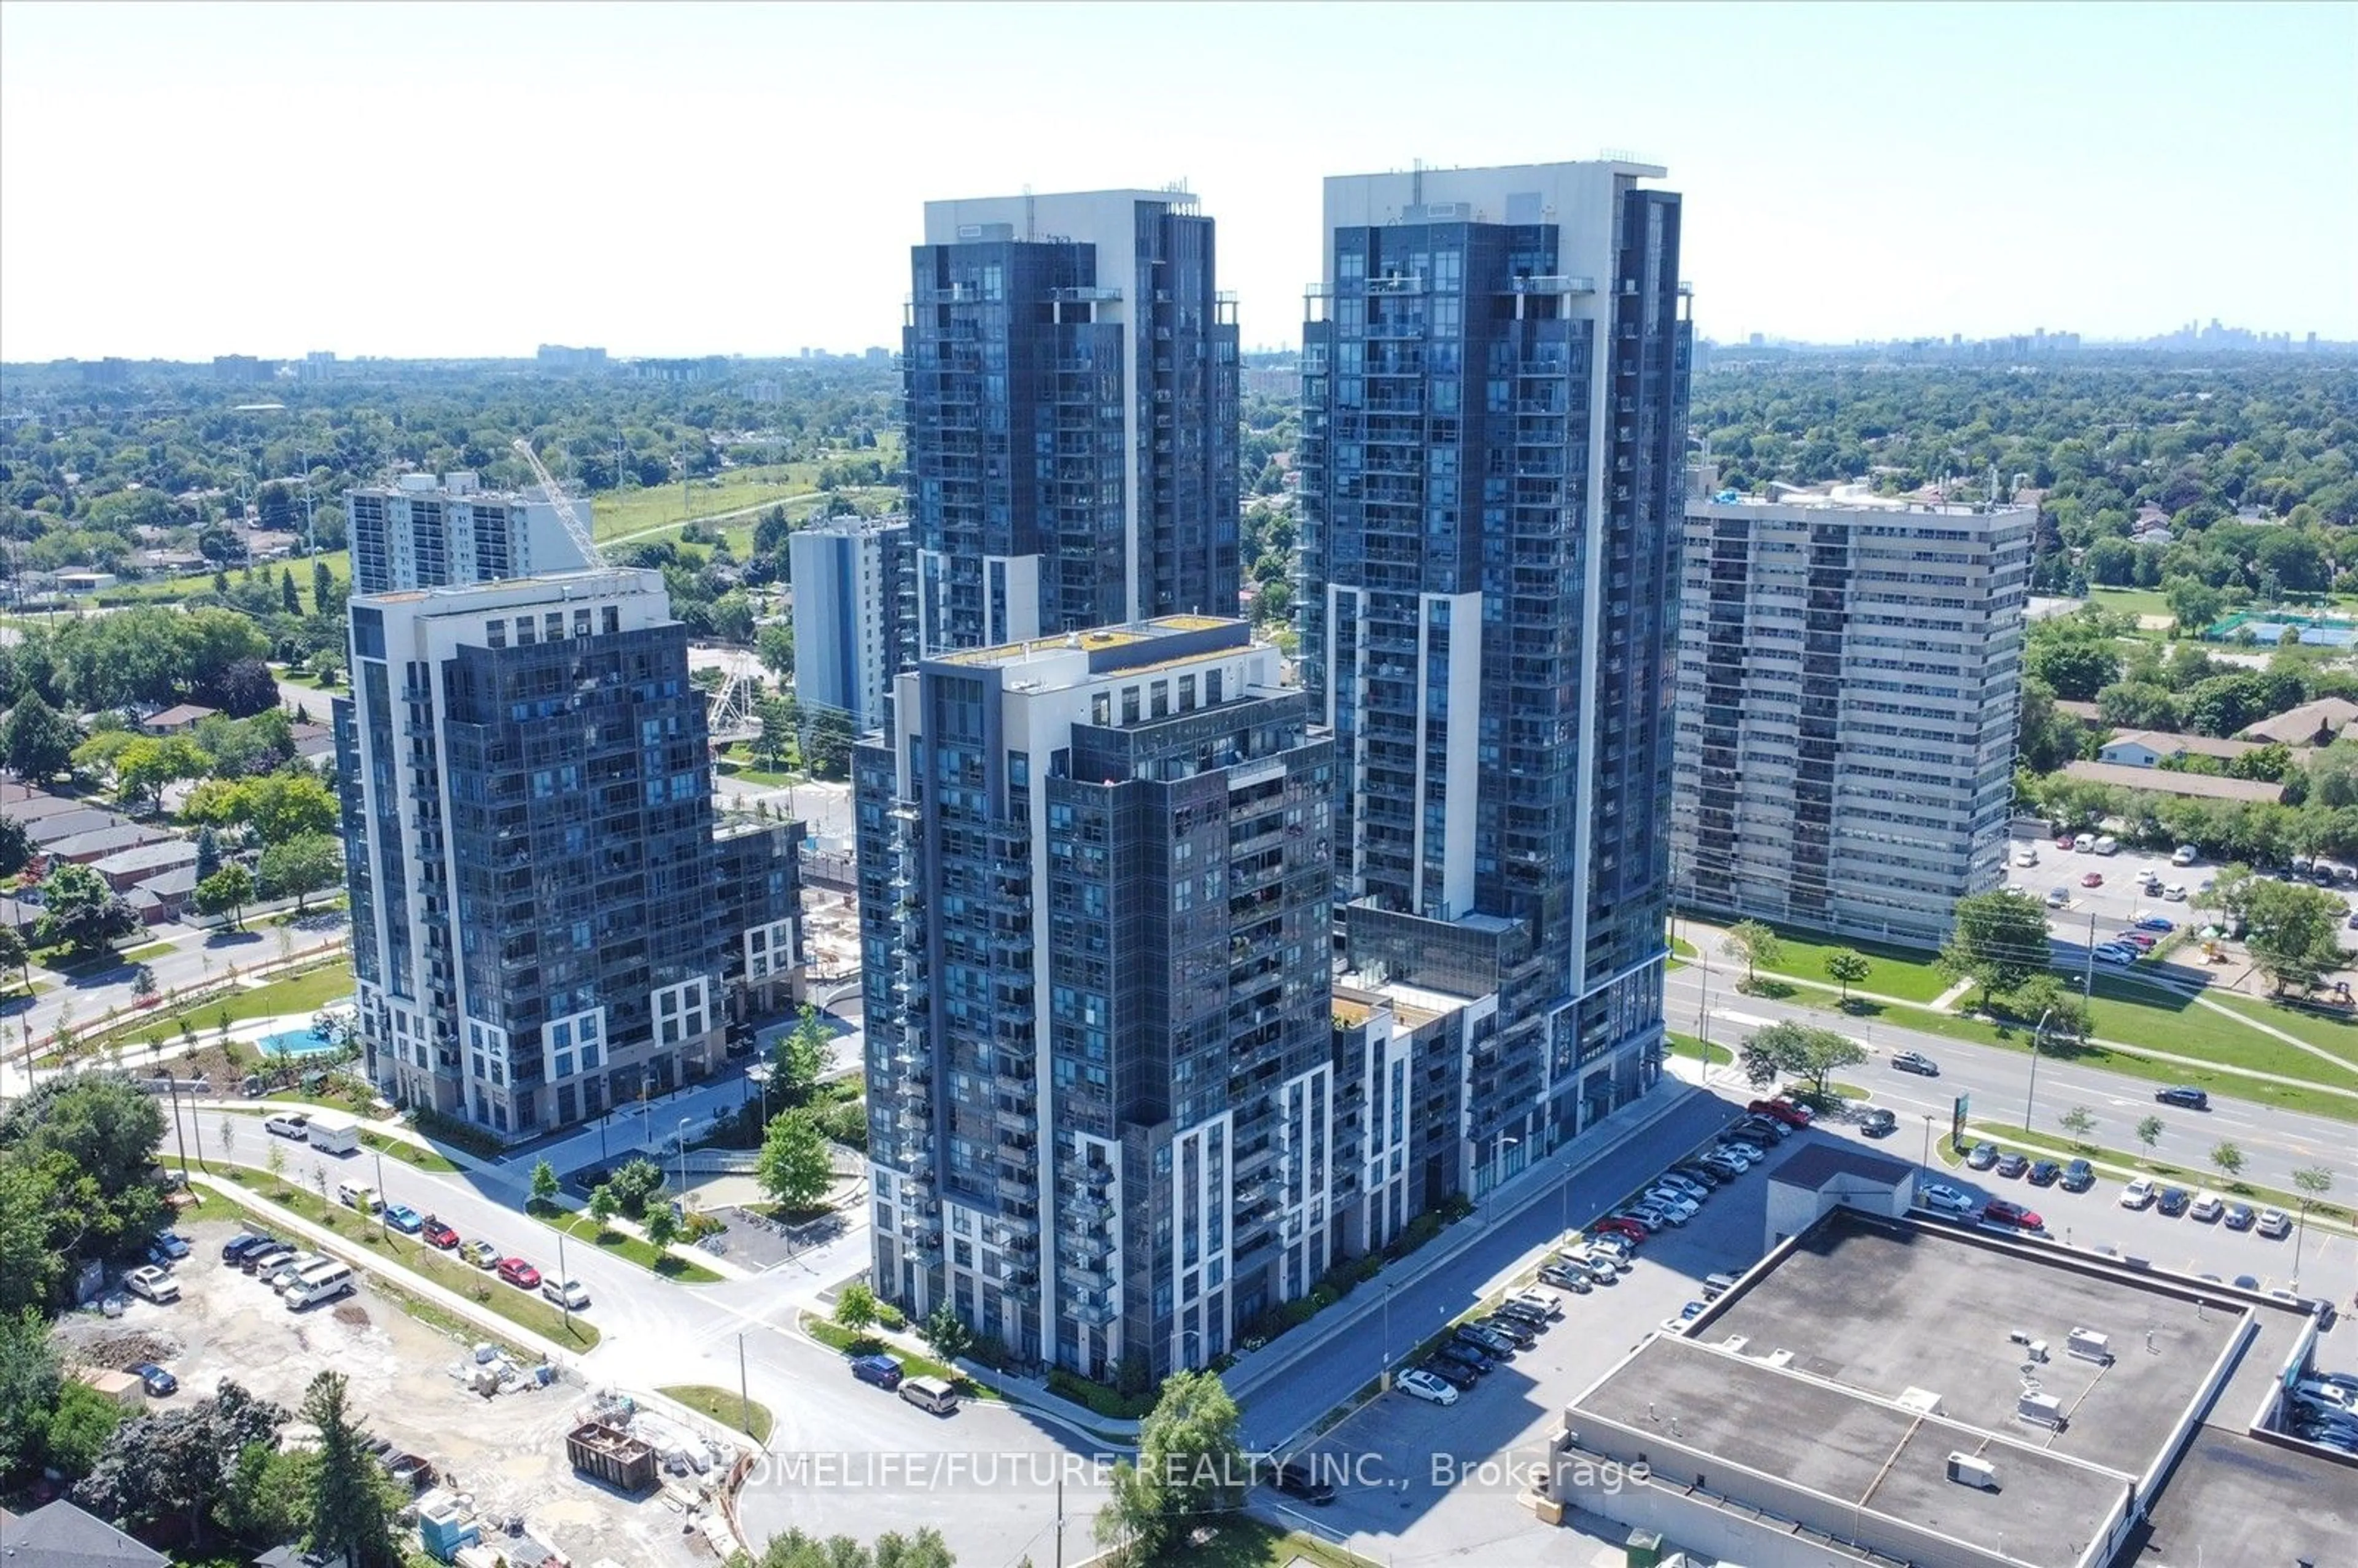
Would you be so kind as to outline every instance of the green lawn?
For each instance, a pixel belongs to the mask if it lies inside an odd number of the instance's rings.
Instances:
[[[598,493],[590,497],[592,531],[600,541],[752,506],[779,503],[811,493],[816,488],[818,463],[748,466],[711,477],[719,482],[691,479],[685,488],[676,481],[652,488]]]
[[[2358,1069],[2358,1016],[2331,1010],[2309,1008],[2223,995],[2213,999],[2241,1016],[2259,1021],[2310,1044],[2334,1053]]]
[[[568,1215],[561,1221],[538,1211],[534,1217],[549,1228],[562,1230],[568,1238],[634,1263],[666,1279],[682,1283],[715,1283],[722,1277],[712,1270],[657,1249],[650,1242],[620,1230],[602,1227],[587,1213]]]
[[[2092,1010],[2096,1033],[2101,1037],[2255,1070],[2306,1078],[2316,1083],[2358,1089],[2358,1061],[2345,1071],[2257,1030],[2244,1028],[2177,992],[2123,976],[2098,974]],[[2261,1015],[2230,1004],[2230,1010],[2249,1017]],[[2302,1031],[2279,1022],[2287,1033],[2302,1034]],[[2345,1034],[2342,1044],[2348,1050],[2354,1036]]]
[[[2214,1167],[2193,1168],[2036,1131],[2010,1123],[1983,1123],[1974,1119],[1968,1126],[2003,1149],[2013,1148],[2027,1154],[2055,1153],[2070,1158],[2085,1158],[2171,1180],[2186,1185],[2206,1186],[2298,1215],[2300,1195],[2230,1179]],[[2327,1200],[2311,1205],[2311,1217],[2346,1224],[2353,1222],[2352,1209]]]
[[[298,974],[255,988],[237,989],[172,1013],[157,1013],[135,1020],[122,1031],[146,1038],[161,1029],[168,1038],[179,1034],[183,1021],[200,1036],[218,1028],[224,1009],[232,1024],[254,1019],[283,1015],[308,1016],[329,1002],[351,995],[355,982],[348,961],[339,957]],[[217,973],[225,973],[226,965],[217,965]]]
[[[396,1159],[420,1170],[442,1173],[455,1173],[461,1168],[437,1152],[374,1131],[363,1130],[361,1134],[362,1142],[371,1150]]]
[[[2091,600],[2109,612],[2136,615],[2172,615],[2163,593],[2157,589],[2099,587],[2092,588]]]
[[[1219,1515],[1203,1529],[1208,1538],[1198,1542],[1184,1538],[1166,1546],[1152,1560],[1155,1568],[1291,1568],[1301,1563],[1318,1568],[1373,1568],[1368,1560],[1303,1532],[1286,1532],[1243,1514]]]
[[[537,1295],[501,1282],[490,1271],[474,1269],[413,1238],[367,1220],[313,1194],[251,1173],[237,1171],[230,1174],[262,1196],[285,1206],[300,1217],[362,1241],[419,1275],[556,1344],[578,1350],[588,1350],[599,1343],[599,1331],[577,1314],[568,1327],[564,1314]]]
[[[1852,949],[1868,959],[1872,967],[1866,979],[1855,983],[1854,989],[1924,1003],[1937,1000],[1953,982],[1938,968],[1931,953],[1858,940],[1844,940],[1779,926],[1777,933],[1783,948],[1776,963],[1758,966],[1762,971],[1832,985],[1840,985],[1823,968],[1826,958],[1838,950]]]
[[[167,941],[157,941],[122,950],[117,956],[125,962],[135,962],[173,951],[176,944]]]
[[[763,1404],[745,1400],[741,1394],[708,1385],[660,1386],[656,1391],[728,1427],[752,1435],[757,1444],[765,1445],[773,1422],[771,1412]]]
[[[1714,1043],[1707,1046],[1698,1036],[1667,1031],[1667,1039],[1674,1056],[1693,1056],[1706,1053],[1709,1065],[1728,1065],[1734,1061],[1734,1054],[1728,1048]]]
[[[215,574],[211,570],[119,586],[96,596],[101,606],[158,600],[174,600],[213,590]],[[297,556],[286,560],[257,565],[257,574],[267,571],[275,584],[280,568],[294,570],[306,611],[310,608],[311,557]],[[316,559],[328,566],[332,580],[348,588],[351,579],[348,551],[322,552]],[[230,568],[227,574],[234,583],[242,575],[242,568]]]

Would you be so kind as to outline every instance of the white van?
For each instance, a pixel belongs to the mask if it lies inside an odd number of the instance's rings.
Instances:
[[[1713,1273],[1706,1276],[1702,1283],[1705,1301],[1712,1300],[1732,1290],[1736,1282],[1736,1277],[1725,1273]]]
[[[929,1377],[906,1378],[900,1385],[899,1392],[902,1399],[936,1415],[947,1415],[957,1409],[958,1401],[955,1390],[946,1380]]]
[[[2099,855],[2111,856],[2118,853],[2119,846],[2117,838],[2109,835],[2097,837],[2093,844],[2093,851]]]
[[[306,1289],[318,1281],[346,1268],[340,1260],[317,1255],[293,1273],[282,1276],[277,1280],[276,1287],[281,1297],[289,1297]]]
[[[297,1311],[349,1294],[354,1288],[352,1271],[348,1265],[336,1264],[325,1270],[308,1272],[286,1292],[285,1298],[288,1311]]]
[[[2091,834],[2082,833],[2075,836],[2072,842],[2073,850],[2082,853],[2092,851],[2095,839]]]

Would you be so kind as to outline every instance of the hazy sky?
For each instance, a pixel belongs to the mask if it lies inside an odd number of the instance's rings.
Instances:
[[[1318,275],[1319,179],[1331,172],[1587,157],[1610,146],[1665,165],[1687,201],[1686,256],[1700,331],[1727,341],[1755,331],[1819,340],[2052,330],[2139,337],[2192,319],[2358,339],[2358,5],[0,5],[0,357],[529,354],[539,341],[601,344],[619,354],[769,352],[895,343],[925,199],[1187,182],[1219,223],[1222,285],[1238,289],[1248,346],[1296,341],[1302,283]]]

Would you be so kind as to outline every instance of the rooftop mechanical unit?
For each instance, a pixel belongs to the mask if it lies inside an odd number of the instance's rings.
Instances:
[[[1952,1452],[1947,1457],[1946,1465],[1948,1479],[1985,1491],[1995,1492],[2000,1489],[1996,1467],[1985,1459],[1962,1452]]]

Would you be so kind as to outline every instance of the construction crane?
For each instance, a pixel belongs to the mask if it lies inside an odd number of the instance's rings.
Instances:
[[[531,468],[551,505],[555,508],[567,533],[581,554],[585,567],[594,568],[602,568],[606,564],[590,529],[562,492],[556,481],[525,438],[518,438],[511,444]]]

